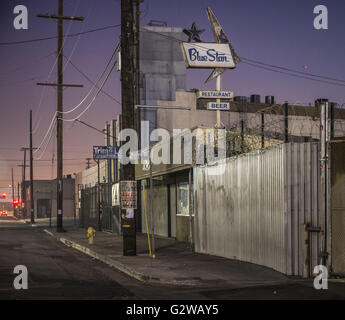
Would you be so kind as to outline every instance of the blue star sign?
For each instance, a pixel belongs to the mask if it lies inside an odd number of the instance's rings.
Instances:
[[[200,34],[204,32],[206,30],[204,29],[200,29],[202,30],[197,29],[196,24],[197,23],[193,22],[191,29],[184,29],[183,31],[188,37],[188,42],[194,41],[197,42],[202,42],[200,36]]]

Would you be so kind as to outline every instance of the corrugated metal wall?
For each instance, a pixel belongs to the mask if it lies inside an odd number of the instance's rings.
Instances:
[[[198,167],[194,168],[195,224],[195,247],[196,251],[254,263],[266,266],[287,274],[303,275],[306,248],[303,244],[302,238],[304,230],[304,223],[309,221],[316,226],[319,222],[319,214],[318,193],[319,183],[317,178],[318,162],[318,146],[314,143],[304,143],[300,144],[287,144],[249,153],[238,157],[227,159],[225,174],[209,175],[212,169],[205,167]],[[313,235],[311,247],[313,264],[317,256],[319,243],[318,235]]]

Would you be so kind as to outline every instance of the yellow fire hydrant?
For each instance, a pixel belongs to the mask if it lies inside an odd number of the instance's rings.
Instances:
[[[94,243],[94,239],[96,232],[96,231],[93,227],[89,227],[87,231],[88,242],[89,244],[93,244]]]

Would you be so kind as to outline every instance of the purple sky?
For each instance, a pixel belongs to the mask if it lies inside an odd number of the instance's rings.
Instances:
[[[240,56],[302,71],[304,64],[308,66],[307,72],[345,80],[345,42],[344,38],[345,24],[345,1],[303,0],[244,0],[240,1],[222,0],[192,0],[186,1],[146,0],[142,5],[142,25],[146,25],[150,20],[165,20],[169,26],[188,27],[195,21],[198,27],[206,30],[201,40],[213,42],[213,38],[205,10],[208,5],[212,8]],[[23,157],[19,149],[29,144],[29,110],[33,109],[34,141],[36,146],[41,142],[56,108],[56,88],[37,87],[36,82],[45,82],[55,59],[56,39],[26,44],[0,46],[0,60],[1,68],[0,79],[1,101],[0,134],[0,192],[10,184],[11,168],[15,171],[15,184],[21,180],[21,168],[17,167]],[[310,81],[251,67],[242,63],[233,71],[227,71],[223,77],[223,89],[235,90],[235,95],[249,95],[255,93],[275,96],[278,102],[282,101],[309,103],[320,97],[328,98],[341,104],[345,102],[344,87]],[[13,0],[0,2],[0,43],[56,36],[56,21],[36,18],[36,13],[57,13],[57,0]],[[64,53],[68,57],[74,49],[71,61],[94,81],[103,70],[119,38],[120,27],[66,39]],[[64,22],[64,32],[75,33],[120,23],[120,0],[65,0],[65,15],[85,16],[85,22]],[[91,157],[92,145],[104,144],[102,135],[80,124],[64,123],[64,159],[64,173],[75,173],[85,168],[85,157]],[[120,106],[110,98],[101,93],[92,107],[81,119],[100,129],[104,127],[105,121],[115,118],[120,110]],[[67,110],[79,103],[92,86],[69,64],[64,71],[64,83],[83,83],[84,88],[69,88],[64,91],[64,109]],[[55,136],[41,159],[46,161],[36,161],[34,178],[56,178],[56,166],[51,166],[52,152],[55,142]],[[313,27],[313,8],[319,4],[327,5],[329,12],[329,30],[316,31]],[[203,84],[210,71],[188,70],[187,88],[214,89],[215,83]],[[13,8],[20,4],[26,5],[29,11],[29,30],[15,30],[13,26]],[[117,99],[121,100],[119,73],[115,70],[103,89]],[[54,69],[48,82],[56,82],[56,69]],[[35,156],[41,156],[39,151]]]

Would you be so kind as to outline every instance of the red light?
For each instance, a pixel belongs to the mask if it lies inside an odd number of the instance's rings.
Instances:
[[[13,201],[13,205],[17,205],[21,203],[20,202],[18,199],[14,199]]]
[[[4,191],[1,195],[2,198],[6,198],[7,195]]]

